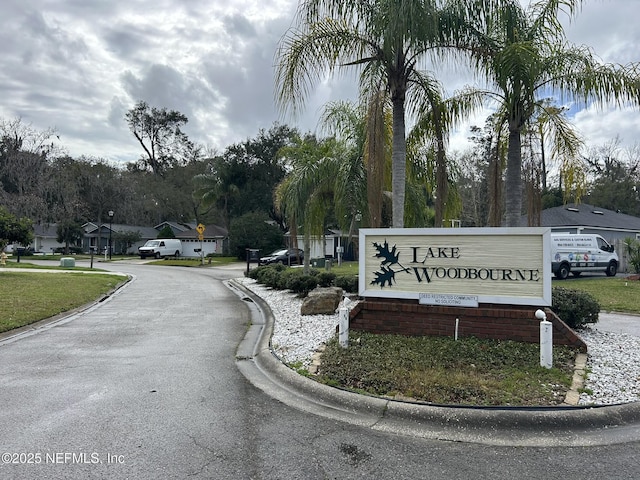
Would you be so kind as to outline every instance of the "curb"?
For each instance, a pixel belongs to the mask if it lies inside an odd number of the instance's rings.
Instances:
[[[252,322],[236,353],[236,364],[248,380],[267,394],[294,408],[310,413],[383,432],[422,438],[508,446],[583,446],[606,445],[631,442],[640,440],[640,402],[616,405],[597,406],[511,407],[464,407],[401,401],[359,394],[327,386],[298,374],[283,364],[271,350],[270,343],[275,320],[269,307],[261,298],[237,282],[230,280],[224,284],[241,297],[251,310]]]

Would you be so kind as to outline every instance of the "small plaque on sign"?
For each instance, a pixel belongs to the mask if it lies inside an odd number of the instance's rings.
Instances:
[[[420,293],[419,300],[420,304],[445,306],[464,307],[478,307],[478,297],[474,295],[450,294],[442,294]]]

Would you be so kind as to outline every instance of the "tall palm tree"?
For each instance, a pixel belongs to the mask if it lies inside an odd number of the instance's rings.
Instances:
[[[377,92],[385,89],[392,103],[392,223],[397,229],[404,226],[406,166],[405,103],[408,95],[420,95],[420,89],[415,88],[421,68],[426,68],[429,53],[433,53],[442,43],[442,29],[449,26],[449,21],[442,21],[440,7],[445,1],[431,0],[309,0],[302,2],[298,15],[298,25],[285,35],[277,53],[276,79],[278,88],[277,98],[282,108],[290,107],[295,111],[300,107],[314,84],[322,79],[326,73],[346,66],[358,68],[360,73],[360,87],[363,92]],[[475,7],[485,8],[479,2]]]
[[[466,20],[461,32],[467,35],[461,45],[468,49],[475,67],[488,81],[491,89],[487,92],[501,106],[502,120],[509,131],[505,188],[506,192],[505,226],[519,226],[522,206],[522,146],[521,133],[536,112],[540,98],[554,92],[583,105],[593,103],[603,105],[612,100],[619,105],[627,103],[640,104],[640,85],[637,74],[638,65],[612,65],[600,63],[589,48],[568,44],[558,15],[565,13],[571,18],[584,0],[538,0],[526,8],[517,0],[494,0],[483,15],[467,14],[468,11],[477,11],[477,4],[487,0],[457,0],[457,18]]]

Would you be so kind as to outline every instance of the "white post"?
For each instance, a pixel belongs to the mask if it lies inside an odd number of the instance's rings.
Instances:
[[[552,369],[553,357],[553,340],[552,335],[553,331],[552,327],[552,323],[546,320],[546,315],[544,311],[539,309],[535,313],[537,319],[541,320],[540,325],[540,365],[545,368]]]
[[[346,348],[348,347],[349,327],[349,309],[346,307],[341,307],[339,310],[339,343],[341,347]]]

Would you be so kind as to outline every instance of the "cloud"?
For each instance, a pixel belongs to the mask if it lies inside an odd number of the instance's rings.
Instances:
[[[603,145],[618,137],[622,145],[627,146],[631,146],[638,143],[638,132],[640,132],[640,116],[636,108],[628,108],[605,110],[598,109],[594,107],[590,107],[579,112],[573,117],[573,122],[584,138],[589,144],[597,146]]]
[[[352,70],[323,81],[311,92],[304,110],[296,117],[280,115],[274,99],[274,57],[278,43],[292,23],[298,2],[294,0],[188,0],[120,0],[98,1],[74,0],[4,0],[0,5],[0,43],[3,47],[0,65],[0,117],[9,120],[20,117],[38,129],[56,128],[64,144],[72,156],[88,155],[122,161],[136,160],[140,154],[139,146],[128,130],[123,114],[138,101],[143,99],[153,106],[178,110],[190,119],[185,130],[192,140],[218,150],[256,135],[259,129],[267,129],[276,121],[298,127],[302,132],[315,131],[323,107],[329,100],[357,100],[357,79]],[[567,26],[569,37],[575,43],[591,45],[604,62],[636,62],[640,33],[632,20],[637,13],[637,0],[603,0],[585,2],[578,17]],[[587,137],[595,139],[617,134],[632,141],[639,137],[640,128],[632,110],[601,114],[576,110],[575,122]],[[456,65],[438,69],[438,74],[451,94],[473,78]],[[452,148],[464,142],[469,128],[462,126],[451,141]],[[484,125],[484,119],[479,114],[469,124]]]

